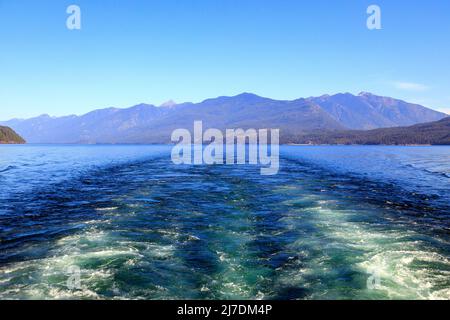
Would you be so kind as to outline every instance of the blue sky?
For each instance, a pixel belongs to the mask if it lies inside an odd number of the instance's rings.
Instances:
[[[167,100],[198,102],[206,98],[250,92],[277,99],[289,99],[341,92],[357,93],[366,91],[408,100],[450,113],[450,4],[449,0],[411,1],[318,0],[314,1],[291,0],[106,0],[0,0],[0,121],[15,117],[29,117],[47,113],[55,116],[85,113],[94,109],[109,107],[128,107],[142,102],[160,104]],[[81,7],[82,30],[73,31],[66,29],[66,8],[73,3]],[[366,26],[366,8],[372,4],[380,5],[382,12],[382,30],[368,30]]]

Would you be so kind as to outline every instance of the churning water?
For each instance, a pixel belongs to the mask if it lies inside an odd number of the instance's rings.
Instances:
[[[25,146],[0,146],[0,298],[9,299],[368,299],[450,299],[450,147],[312,147],[286,146],[281,149],[280,172],[277,176],[261,176],[259,167],[245,165],[199,166],[176,166],[170,161],[170,146]],[[68,270],[75,266],[81,270],[80,288],[67,288]],[[379,279],[377,287],[368,286],[369,280],[375,273]]]

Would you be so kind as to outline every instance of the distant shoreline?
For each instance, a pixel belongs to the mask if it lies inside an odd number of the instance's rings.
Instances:
[[[415,147],[436,146],[450,146],[450,144],[442,144],[438,145],[428,144],[295,144],[292,143],[288,144],[284,144],[282,145],[293,146],[312,146],[310,147],[317,146],[384,146],[388,147],[390,146]]]
[[[22,145],[33,146],[45,145],[58,146],[173,146],[176,144],[164,143],[97,143],[93,144],[87,143],[10,143],[0,142],[0,145]],[[280,146],[300,146],[304,147],[331,146],[370,146],[393,147],[422,147],[445,146],[450,146],[450,144],[304,144],[286,143],[284,144],[280,144]]]

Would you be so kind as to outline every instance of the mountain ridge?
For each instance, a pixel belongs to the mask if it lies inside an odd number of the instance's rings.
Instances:
[[[171,131],[180,128],[192,129],[193,121],[202,120],[205,128],[217,128],[223,130],[227,128],[279,128],[282,135],[289,136],[298,135],[317,130],[328,131],[362,130],[411,125],[439,120],[449,116],[422,106],[391,98],[378,96],[364,92],[358,95],[346,93],[288,100],[277,100],[263,97],[250,93],[244,93],[234,96],[224,96],[208,99],[198,103],[185,103],[177,104],[171,100],[165,107],[142,103],[125,109],[117,108],[97,109],[80,116],[52,117],[45,115],[29,119],[14,119],[0,123],[14,129],[30,143],[165,143],[170,142]]]

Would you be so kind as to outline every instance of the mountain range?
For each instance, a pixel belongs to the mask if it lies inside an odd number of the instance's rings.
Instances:
[[[187,103],[177,104],[171,101],[161,106],[142,104],[125,109],[111,108],[96,110],[81,116],[52,117],[45,115],[29,119],[14,119],[0,123],[12,128],[30,143],[170,143],[171,131],[180,128],[192,129],[194,121],[202,119],[204,128],[217,128],[222,130],[236,128],[279,128],[282,137],[300,136],[313,132],[331,132],[351,130],[366,130],[404,126],[409,126],[421,123],[437,121],[449,116],[420,105],[408,103],[404,101],[363,92],[358,95],[347,93],[299,99],[290,101],[270,99],[247,93],[231,97],[220,97],[197,103]]]

